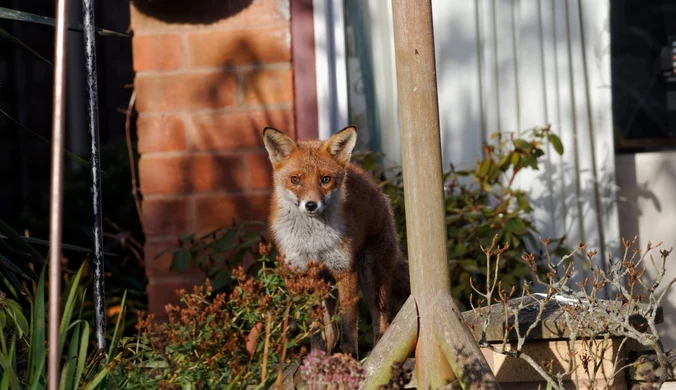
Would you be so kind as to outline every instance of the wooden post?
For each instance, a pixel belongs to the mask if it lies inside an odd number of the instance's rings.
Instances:
[[[466,324],[461,319],[458,308],[450,294],[450,284],[447,259],[445,210],[442,179],[439,116],[438,110],[431,0],[392,0],[403,167],[409,265],[412,295],[374,349],[365,364],[367,377],[361,388],[365,390],[374,389],[389,377],[393,361],[407,357],[417,329],[417,343],[415,347],[416,387],[422,389],[439,389],[458,377],[463,389],[500,389],[499,385]],[[413,316],[416,307],[418,316]]]
[[[422,389],[439,388],[454,380],[455,376],[436,340],[433,327],[434,301],[436,295],[442,292],[450,293],[450,286],[447,261],[445,212],[442,181],[440,135],[431,4],[431,0],[392,0],[400,129],[401,135],[407,234],[411,279],[411,290],[417,304],[420,317],[419,335],[416,351],[416,373],[417,387]]]

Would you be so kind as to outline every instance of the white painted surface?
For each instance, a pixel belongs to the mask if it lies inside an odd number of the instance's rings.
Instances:
[[[654,245],[662,241],[662,249],[669,249],[676,246],[676,195],[676,152],[660,152],[623,155],[616,156],[618,195],[618,206],[621,224],[621,235],[629,240],[638,235],[637,245],[644,250],[649,240]],[[665,348],[676,348],[676,301],[676,288],[672,288],[666,297],[663,306],[665,322],[657,327],[664,341]],[[670,256],[667,272],[664,278],[664,284],[676,277],[676,252]],[[655,252],[655,258],[659,260],[659,253]],[[655,273],[648,267],[654,278]]]
[[[581,240],[600,251],[599,259],[609,252],[615,252],[619,243],[619,226],[614,199],[614,156],[611,113],[608,14],[609,0],[590,1],[556,0],[545,2],[534,0],[489,0],[474,2],[456,2],[437,0],[433,2],[443,157],[445,166],[451,161],[458,167],[473,167],[481,152],[481,144],[497,131],[518,133],[536,126],[552,125],[552,130],[560,136],[566,150],[561,158],[550,148],[540,171],[522,171],[516,186],[527,189],[536,208],[534,216],[542,236],[560,237],[565,234],[571,247]]]
[[[343,2],[338,0],[313,0],[316,75],[317,79],[318,129],[319,138],[324,140],[337,131],[348,125],[348,105],[347,66],[345,48],[344,13]]]

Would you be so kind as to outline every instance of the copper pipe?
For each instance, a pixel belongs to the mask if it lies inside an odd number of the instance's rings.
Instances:
[[[65,109],[66,98],[65,93],[66,71],[66,44],[67,40],[66,29],[67,0],[58,0],[56,12],[55,49],[52,125],[52,149],[50,195],[50,222],[49,245],[49,305],[48,354],[48,390],[58,390],[60,367],[60,355],[58,349],[59,342],[61,271],[60,267],[62,232],[63,181],[64,141]]]

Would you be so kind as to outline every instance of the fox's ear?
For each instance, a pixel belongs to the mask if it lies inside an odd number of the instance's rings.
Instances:
[[[268,152],[270,161],[273,163],[278,163],[289,157],[291,153],[296,147],[296,143],[290,138],[277,129],[270,127],[266,127],[263,132],[264,145]]]
[[[328,139],[325,144],[326,149],[333,157],[336,161],[342,164],[346,164],[350,160],[352,152],[356,144],[357,136],[357,129],[353,126],[348,126],[335,134]]]

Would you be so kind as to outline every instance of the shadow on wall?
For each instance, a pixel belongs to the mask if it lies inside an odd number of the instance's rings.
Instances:
[[[273,126],[294,137],[292,74],[287,25],[281,16],[275,15],[276,25],[260,30],[244,29],[239,22],[233,22],[237,28],[214,32],[189,31],[183,50],[188,55],[190,67],[180,74],[160,74],[139,72],[137,82],[139,97],[136,108],[141,112],[182,112],[177,119],[184,126],[188,143],[172,150],[187,152],[179,157],[151,154],[167,151],[148,144],[150,154],[141,160],[141,189],[145,197],[144,205],[146,234],[150,236],[167,236],[176,233],[200,233],[230,225],[233,217],[246,220],[263,220],[267,217],[272,173],[262,141],[262,131],[265,126]],[[198,1],[187,8],[184,1],[168,0],[133,0],[134,6],[143,14],[170,23],[207,24],[246,14],[246,18],[255,17],[259,10],[250,8],[252,1]],[[187,209],[177,211],[177,202],[167,201],[161,196],[176,195],[194,195],[194,214]],[[145,127],[165,127],[160,120]],[[156,116],[147,116],[150,122]]]
[[[164,21],[170,23],[207,24],[231,17],[235,15],[252,4],[253,0],[192,0],[189,2],[185,0],[132,0],[132,2],[142,13]]]
[[[676,152],[661,152],[659,153],[624,154],[616,157],[618,193],[618,209],[620,217],[621,235],[628,239],[638,236],[637,246],[644,251],[649,240],[655,245],[662,240],[662,250],[669,250],[676,245],[676,223],[671,217],[676,211],[673,194],[676,187]],[[676,318],[672,315],[665,315],[664,323],[657,326],[666,349],[676,348]],[[672,287],[662,303],[664,313],[676,313],[676,288]],[[667,261],[667,271],[658,292],[676,277],[676,270],[673,253]],[[651,278],[655,278],[655,270],[651,267],[646,267]],[[651,252],[657,261],[659,252]]]

